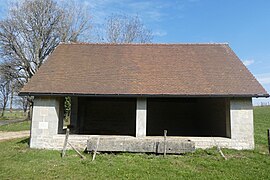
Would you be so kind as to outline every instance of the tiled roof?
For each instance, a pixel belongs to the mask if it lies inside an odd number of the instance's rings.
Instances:
[[[44,95],[49,94],[58,95],[62,94],[69,95],[130,95],[139,96],[143,95],[148,96],[154,95],[159,96],[265,96],[269,96],[264,89],[239,59],[227,44],[99,44],[74,43],[70,44],[60,44],[39,70],[21,91],[21,95]]]

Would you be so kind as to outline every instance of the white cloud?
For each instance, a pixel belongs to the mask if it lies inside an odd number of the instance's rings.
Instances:
[[[168,13],[169,12],[174,9],[175,10],[181,11],[183,8],[183,4],[186,2],[170,1],[166,1],[158,0],[152,1],[148,0],[144,1],[124,0],[88,0],[89,5],[90,7],[90,11],[93,16],[95,22],[99,24],[100,24],[104,23],[104,19],[109,16],[113,13],[122,13],[130,15],[136,15],[138,14],[139,16],[146,24],[150,22],[159,22],[165,20],[166,20],[170,17]],[[178,18],[182,18],[183,17],[179,15],[175,16]],[[82,2],[85,0],[76,0]]]
[[[255,76],[260,83],[264,85],[270,85],[270,73],[261,73],[263,74],[259,74],[255,75]]]
[[[246,66],[249,66],[254,63],[254,60],[243,60],[243,64]]]
[[[162,30],[156,30],[158,31],[154,31],[153,34],[153,35],[158,37],[162,37],[167,35],[167,32]]]

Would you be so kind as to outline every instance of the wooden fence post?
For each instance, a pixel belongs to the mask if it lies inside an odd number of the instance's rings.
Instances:
[[[166,145],[167,141],[166,143],[167,134],[167,130],[164,130],[164,158],[166,156],[167,144]]]
[[[268,145],[268,149],[270,155],[270,129],[268,129],[267,131]]]
[[[62,159],[65,155],[67,146],[69,134],[69,130],[70,131],[68,127],[66,130],[66,134],[64,143],[63,148],[61,155]]]
[[[92,159],[92,161],[94,161],[97,153],[100,139],[100,137],[98,137],[96,145]]]

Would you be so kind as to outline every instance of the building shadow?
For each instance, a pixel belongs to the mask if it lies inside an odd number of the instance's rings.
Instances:
[[[29,137],[27,138],[20,140],[22,141],[17,142],[17,144],[25,144],[29,145],[30,143],[30,138]]]

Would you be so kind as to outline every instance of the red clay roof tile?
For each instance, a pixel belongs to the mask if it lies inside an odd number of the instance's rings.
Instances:
[[[227,44],[99,44],[73,43],[71,44],[60,44],[29,82],[21,91],[22,95],[28,94],[32,95],[39,94],[56,94],[99,95],[132,95],[195,96],[269,96],[265,90],[243,64]]]

